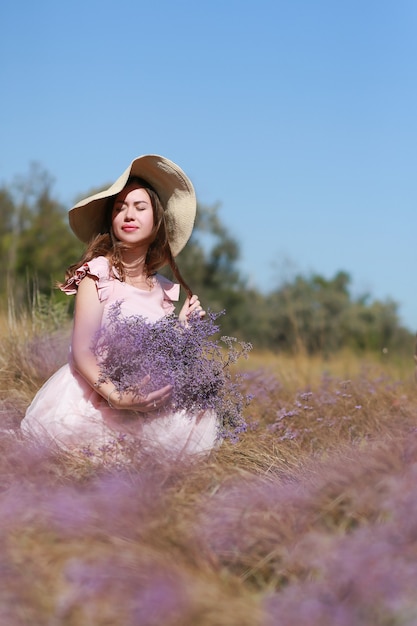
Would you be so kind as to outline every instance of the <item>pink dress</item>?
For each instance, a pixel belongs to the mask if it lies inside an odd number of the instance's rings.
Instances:
[[[177,455],[207,452],[216,445],[218,438],[218,420],[213,410],[190,414],[182,410],[147,414],[111,408],[103,397],[95,391],[73,367],[70,350],[69,362],[58,370],[40,389],[29,407],[20,426],[24,434],[41,440],[53,442],[61,448],[68,450],[83,449],[98,450],[110,447],[125,437],[137,439],[144,450],[151,451],[155,448]],[[152,322],[174,311],[173,301],[179,300],[179,286],[160,275],[156,275],[154,287],[151,291],[140,290],[110,275],[109,263],[105,257],[98,257],[78,269],[75,276],[68,281],[62,289],[68,294],[75,294],[80,281],[87,275],[95,278],[99,300],[104,303],[103,320],[105,320],[109,307],[117,301],[122,301],[121,310],[124,315],[140,314]]]

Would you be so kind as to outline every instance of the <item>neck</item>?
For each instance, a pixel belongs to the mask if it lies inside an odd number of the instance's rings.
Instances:
[[[147,249],[143,251],[136,248],[125,248],[122,252],[122,259],[126,274],[130,275],[139,276],[146,275],[146,266],[145,262]]]

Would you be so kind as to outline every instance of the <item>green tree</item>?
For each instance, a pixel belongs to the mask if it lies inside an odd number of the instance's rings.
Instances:
[[[74,236],[69,228],[65,209],[52,195],[52,187],[53,181],[49,174],[37,164],[32,164],[27,175],[16,180],[12,193],[3,188],[0,198],[0,212],[8,211],[11,217],[0,232],[1,252],[3,262],[8,271],[9,288],[13,290],[14,298],[21,301],[27,298],[28,284],[45,294],[50,293],[56,280],[63,279],[66,268],[80,256],[83,246]]]
[[[205,307],[217,312],[225,309],[226,315],[219,318],[222,333],[242,337],[246,334],[242,324],[242,313],[245,301],[244,284],[237,266],[240,252],[238,244],[222,223],[218,214],[219,206],[215,205],[211,207],[199,205],[194,230],[190,240],[178,257],[177,262],[182,273],[194,292],[198,294]]]
[[[13,238],[13,221],[15,213],[15,207],[11,193],[7,189],[3,188],[0,191],[0,257],[3,270],[0,274],[0,293],[5,293],[7,289],[8,274],[10,257]]]
[[[386,302],[369,302],[368,295],[353,299],[349,291],[351,279],[348,273],[340,271],[329,280],[317,274],[307,277],[297,275],[293,282],[288,282],[269,296],[267,306],[269,310],[274,310],[275,314],[270,318],[271,326],[268,333],[271,339],[271,345],[286,350],[304,350],[311,354],[319,352],[326,355],[348,346],[356,350],[404,349],[411,334],[401,327],[398,315],[397,304],[390,300]]]

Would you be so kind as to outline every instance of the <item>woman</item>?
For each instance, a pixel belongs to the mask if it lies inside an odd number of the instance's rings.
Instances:
[[[146,394],[119,393],[111,381],[102,381],[99,364],[91,348],[94,338],[105,323],[110,307],[119,301],[123,316],[140,315],[152,323],[174,311],[174,302],[179,300],[179,286],[156,272],[168,263],[175,277],[187,292],[187,298],[179,314],[180,319],[184,324],[191,315],[205,315],[197,296],[193,294],[181,275],[173,258],[183,249],[191,234],[196,212],[196,199],[191,181],[175,163],[157,155],[145,155],[135,159],[115,183],[106,190],[80,201],[69,212],[70,225],[75,234],[88,245],[82,260],[68,269],[65,282],[59,286],[66,294],[76,294],[74,321],[69,362],[51,377],[39,391],[27,411],[21,426],[25,434],[53,442],[67,450],[85,448],[96,449],[115,441],[120,435],[138,438],[144,449],[161,448],[174,454],[207,452],[215,445],[218,435],[217,417],[212,410],[192,414],[169,408],[173,388],[168,385]]]

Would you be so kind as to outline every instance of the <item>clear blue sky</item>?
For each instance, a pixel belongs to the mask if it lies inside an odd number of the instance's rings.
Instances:
[[[351,274],[353,295],[369,292],[374,300],[390,298],[398,302],[401,319],[412,331],[417,330],[416,260],[417,220],[417,1],[413,0],[181,0],[174,1],[78,0],[63,3],[52,0],[11,2],[1,2],[0,79],[2,85],[0,139],[0,185],[28,172],[30,161],[37,161],[55,177],[54,194],[69,208],[78,194],[113,180],[141,153],[159,153],[179,163],[194,181],[199,201],[207,206],[220,202],[220,217],[241,246],[241,272],[261,290],[274,290],[283,278],[316,272],[330,279],[339,269]]]

